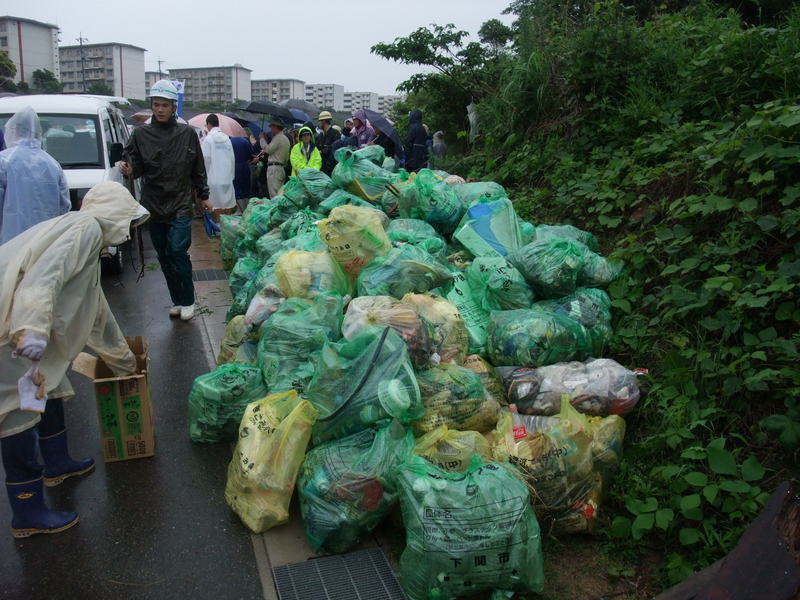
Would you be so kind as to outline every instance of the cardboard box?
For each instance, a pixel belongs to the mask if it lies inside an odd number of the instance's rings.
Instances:
[[[125,377],[115,377],[112,371],[100,358],[84,353],[79,354],[73,362],[73,370],[92,379],[94,383],[97,409],[103,453],[105,462],[113,462],[135,458],[154,456],[154,425],[149,383],[149,359],[147,346],[142,337],[126,338],[131,349],[136,356],[138,365],[137,374]]]

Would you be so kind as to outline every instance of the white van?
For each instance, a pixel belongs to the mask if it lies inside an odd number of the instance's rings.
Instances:
[[[5,129],[6,122],[19,110],[27,106],[32,107],[38,114],[43,130],[43,148],[61,164],[70,189],[70,198],[73,210],[79,209],[84,195],[92,186],[103,181],[113,180],[123,183],[119,170],[115,165],[122,157],[123,149],[129,138],[129,132],[121,112],[113,103],[129,103],[123,98],[81,95],[20,95],[0,98],[0,128]],[[122,268],[122,253],[119,248],[109,248],[104,252],[108,267],[114,272],[120,272]]]

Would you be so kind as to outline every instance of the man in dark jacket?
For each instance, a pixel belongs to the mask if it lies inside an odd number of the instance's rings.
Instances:
[[[178,123],[175,114],[178,95],[175,86],[165,79],[153,85],[150,96],[153,113],[152,123],[135,129],[125,149],[124,160],[119,163],[120,170],[125,176],[142,177],[142,204],[150,213],[150,235],[166,280],[173,305],[169,312],[170,316],[189,321],[195,312],[191,262],[188,252],[191,241],[191,229],[194,206],[193,191],[198,195],[204,211],[210,212],[212,208],[210,201],[203,155],[197,135],[190,126]]]
[[[422,112],[418,109],[414,109],[409,114],[409,128],[404,142],[405,146],[406,162],[405,168],[410,172],[415,172],[422,168],[426,165],[428,159],[427,134],[422,124]]]
[[[317,138],[317,145],[322,157],[322,171],[330,176],[336,164],[336,161],[333,154],[333,144],[341,138],[341,134],[332,126],[332,114],[328,111],[322,111],[318,118],[321,131]]]

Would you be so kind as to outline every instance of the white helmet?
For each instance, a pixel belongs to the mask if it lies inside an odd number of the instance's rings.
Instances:
[[[178,91],[176,87],[172,82],[163,79],[156,82],[151,89],[149,97],[152,98],[158,97],[177,102],[178,100]]]

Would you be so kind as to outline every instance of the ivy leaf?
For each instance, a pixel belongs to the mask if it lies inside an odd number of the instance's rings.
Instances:
[[[681,498],[680,503],[680,507],[682,511],[685,511],[699,507],[701,500],[699,494],[691,494]]]
[[[663,508],[656,511],[655,516],[655,523],[657,527],[663,530],[667,529],[670,523],[674,518],[674,510],[667,508]]]
[[[627,538],[631,533],[631,520],[625,517],[618,516],[613,519],[609,531],[613,538]]]
[[[683,545],[690,545],[696,543],[700,540],[700,533],[698,529],[692,528],[683,528],[680,530],[679,537],[680,543]]]
[[[758,201],[754,198],[747,198],[739,203],[739,209],[744,212],[752,212],[758,208]]]
[[[708,502],[713,504],[717,497],[718,491],[718,486],[714,485],[709,485],[704,488],[702,492],[704,496]]]
[[[719,488],[725,491],[733,493],[745,493],[750,492],[751,486],[745,482],[741,480],[724,480],[719,483]]]
[[[686,482],[693,486],[698,487],[702,487],[706,485],[708,479],[705,474],[697,471],[693,471],[683,476]]]
[[[765,475],[765,469],[752,453],[741,465],[741,474],[744,481],[758,481]]]
[[[655,521],[655,517],[654,513],[645,513],[647,514],[642,514],[636,517],[631,527],[631,534],[634,540],[640,539],[646,533],[652,529]]]
[[[709,466],[713,472],[718,474],[733,475],[737,474],[735,459],[731,453],[724,449],[709,446],[707,449]]]
[[[772,215],[763,215],[758,218],[756,222],[763,231],[767,232],[779,226],[780,222],[776,216]]]

